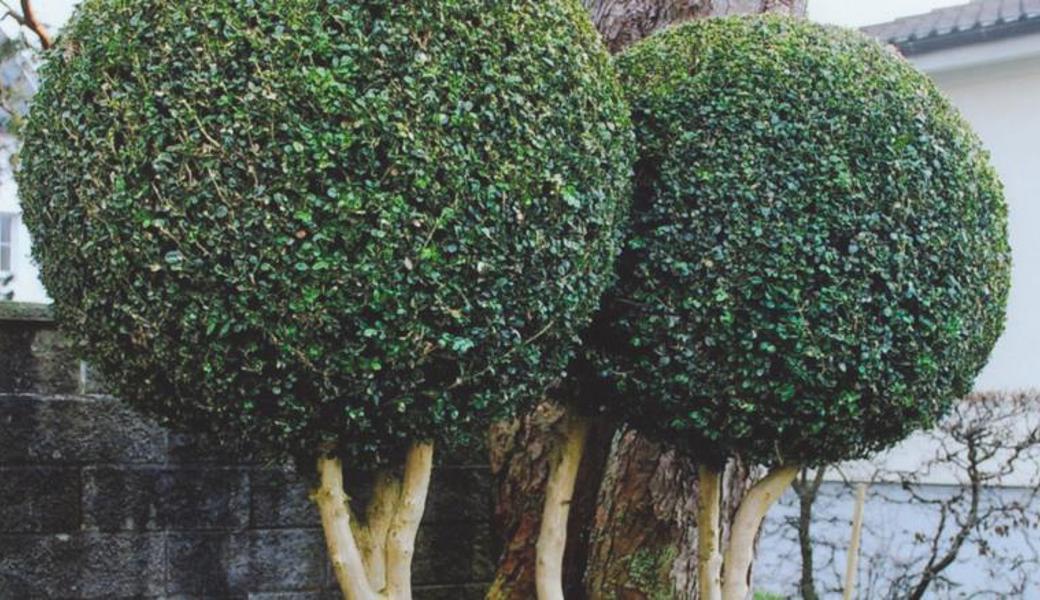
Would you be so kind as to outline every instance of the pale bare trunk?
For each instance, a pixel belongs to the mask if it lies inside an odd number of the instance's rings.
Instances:
[[[698,586],[701,600],[721,600],[722,580],[721,528],[722,485],[723,475],[721,471],[703,465],[698,468],[699,495],[698,504]]]
[[[342,465],[340,459],[324,457],[317,462],[322,484],[312,496],[319,507],[329,554],[337,580],[345,600],[412,600],[411,570],[417,532],[423,515],[432,471],[433,445],[426,443],[412,444],[406,456],[403,478],[397,479],[388,470],[377,473],[372,499],[366,511],[364,523],[355,518],[350,509],[347,495],[344,490]]]
[[[386,545],[387,578],[387,595],[390,600],[411,600],[411,570],[415,547],[415,540],[424,511],[432,471],[433,455],[433,445],[428,443],[414,444],[407,455],[399,502],[389,528]]]
[[[727,600],[746,600],[750,593],[750,575],[757,537],[764,517],[793,481],[798,474],[800,466],[782,466],[773,469],[760,481],[751,487],[738,509],[732,527],[729,542],[726,547],[723,564],[723,578],[722,599]]]
[[[383,591],[387,585],[386,571],[387,567],[386,542],[390,526],[401,492],[401,481],[388,471],[382,470],[376,474],[372,499],[366,511],[366,523],[363,529],[365,541],[361,549],[369,580],[373,589]]]
[[[852,600],[855,596],[856,581],[858,568],[859,551],[867,489],[867,484],[861,482],[857,487],[856,503],[854,509],[850,543],[848,551],[843,596],[843,600]]]
[[[320,458],[318,464],[321,483],[313,497],[319,508],[329,556],[337,581],[346,600],[378,600],[378,596],[372,589],[368,581],[363,560],[354,536],[351,523],[352,519],[343,485],[342,463],[337,459],[329,458]]]
[[[551,458],[549,479],[547,484],[536,554],[536,570],[535,581],[538,600],[564,600],[563,585],[563,565],[567,536],[568,518],[578,473],[589,429],[589,423],[587,419],[575,414],[568,414],[565,418],[564,437]]]

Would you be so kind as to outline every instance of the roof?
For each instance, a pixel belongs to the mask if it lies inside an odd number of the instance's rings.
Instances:
[[[863,28],[864,32],[885,42],[896,45],[906,55],[920,54],[952,47],[1022,35],[1040,31],[1040,0],[974,0],[965,4],[937,9],[927,13],[900,18],[890,22],[873,25]]]

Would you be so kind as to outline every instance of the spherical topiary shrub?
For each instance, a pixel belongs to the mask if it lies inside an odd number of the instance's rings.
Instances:
[[[814,464],[859,456],[894,443],[913,430],[933,423],[955,398],[968,392],[1002,330],[1009,279],[1006,207],[1000,183],[974,133],[928,79],[884,47],[860,34],[777,17],[711,19],[678,27],[642,42],[617,61],[633,110],[639,148],[633,232],[622,260],[621,279],[592,338],[604,355],[603,370],[623,393],[622,413],[636,425],[703,458],[739,456],[753,463]]]
[[[18,181],[43,278],[60,318],[120,397],[179,426],[205,430],[231,441],[245,440],[277,454],[314,455],[320,450],[351,458],[382,456],[417,438],[456,443],[481,419],[507,412],[520,399],[534,399],[564,371],[577,331],[585,325],[611,275],[629,183],[630,119],[608,58],[580,6],[572,0],[435,2],[86,0],[41,71],[42,84],[31,111]]]

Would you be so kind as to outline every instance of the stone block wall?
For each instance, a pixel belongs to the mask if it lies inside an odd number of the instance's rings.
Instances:
[[[116,400],[99,393],[42,309],[0,304],[0,599],[64,599],[173,598],[181,600],[243,598],[275,600],[337,598],[334,579],[327,561],[317,511],[308,498],[310,484],[291,468],[229,457],[191,436],[163,430]],[[481,461],[458,459],[435,469],[426,516],[418,538],[414,574],[417,600],[462,600],[482,598],[497,556],[490,514],[490,475]]]

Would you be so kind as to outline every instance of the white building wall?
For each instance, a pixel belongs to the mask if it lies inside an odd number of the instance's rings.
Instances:
[[[1040,34],[1001,42],[984,44],[925,55],[914,61],[932,77],[971,123],[991,152],[993,161],[1005,185],[1010,211],[1010,235],[1014,264],[1006,332],[999,342],[988,365],[977,381],[977,390],[1040,388]]]

